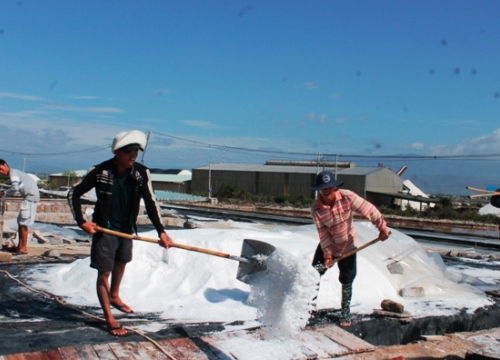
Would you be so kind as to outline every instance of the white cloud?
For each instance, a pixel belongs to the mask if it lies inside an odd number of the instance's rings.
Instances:
[[[490,133],[475,138],[465,139],[456,144],[448,145],[442,145],[444,144],[429,147],[431,152],[436,155],[457,155],[480,154],[493,154],[500,153],[500,128]]]
[[[324,114],[317,114],[313,112],[312,112],[306,115],[306,117],[307,121],[322,125],[325,124],[327,116],[323,113]]]
[[[34,101],[46,101],[46,99],[42,97],[39,96],[29,95],[20,94],[3,92],[1,93],[0,94],[0,98],[9,98],[21,100]]]
[[[96,96],[88,96],[82,95],[84,96],[69,96],[68,98],[72,99],[85,100],[95,100],[99,98]]]
[[[339,93],[334,93],[331,95],[331,99],[334,101],[336,101],[340,100],[341,96]]]
[[[181,120],[180,122],[188,126],[200,128],[208,128],[212,129],[216,127],[216,125],[212,123],[207,121],[195,120]]]
[[[123,113],[126,111],[120,108],[110,107],[80,107],[68,105],[62,105],[55,102],[50,102],[45,105],[51,109],[55,109],[72,112],[91,113]]]
[[[165,94],[170,94],[171,92],[171,90],[167,89],[158,89],[154,91],[154,94],[158,96],[167,95]]]
[[[317,86],[313,83],[311,82],[307,82],[303,84],[303,87],[308,90],[313,90],[317,89]]]

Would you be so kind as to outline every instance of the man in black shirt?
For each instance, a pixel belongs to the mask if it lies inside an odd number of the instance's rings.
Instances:
[[[144,201],[145,207],[149,217],[156,229],[160,238],[159,245],[168,249],[173,240],[165,232],[161,219],[160,209],[156,202],[152,186],[150,173],[147,167],[136,162],[139,150],[144,150],[148,139],[145,134],[137,130],[127,131],[115,135],[112,146],[113,158],[91,168],[85,177],[68,194],[68,200],[77,224],[86,232],[93,235],[91,250],[91,267],[98,270],[96,287],[99,300],[104,313],[109,333],[115,336],[126,336],[128,331],[118,323],[111,312],[111,306],[125,313],[133,312],[131,308],[121,300],[119,293],[120,286],[125,270],[126,264],[132,260],[132,240],[96,231],[96,226],[130,234],[137,233],[136,221],[138,216],[141,197]],[[93,188],[95,188],[97,199],[94,209],[92,221],[85,221],[81,207],[80,197]]]

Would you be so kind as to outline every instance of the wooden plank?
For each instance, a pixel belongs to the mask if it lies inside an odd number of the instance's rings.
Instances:
[[[24,360],[24,358],[23,354],[8,354],[10,355],[5,355],[5,359],[8,360]]]
[[[114,353],[109,344],[94,344],[93,347],[97,355],[100,360],[116,360],[117,358]]]
[[[300,344],[299,347],[300,352],[304,355],[299,358],[301,359],[303,358],[308,359],[317,359],[319,358],[317,353],[309,348],[302,344]]]
[[[24,360],[44,360],[47,358],[44,358],[40,352],[33,352],[29,353],[23,353],[19,355],[22,355]]]
[[[265,351],[265,359],[283,359],[283,351],[285,344],[290,344],[286,359],[295,360],[316,359],[318,355],[310,349],[304,346],[299,339],[291,338],[279,339],[280,345],[276,346],[271,338],[266,338],[264,331],[257,331],[250,333],[243,331],[237,331],[233,332],[220,334],[213,334],[203,338],[213,346],[218,348],[221,347],[226,351],[225,359],[243,359],[252,355],[252,351],[247,348],[250,343],[261,351]],[[239,338],[234,344],[231,340],[235,338]],[[253,358],[258,358],[254,356]]]
[[[75,347],[78,353],[82,359],[87,360],[99,360],[99,358],[92,345],[86,344],[84,345],[80,345]]]
[[[341,345],[355,352],[374,351],[375,347],[367,342],[336,326],[330,325],[325,326],[315,327],[313,330],[321,332],[332,340]]]
[[[188,338],[178,338],[180,339],[176,339],[170,340],[174,345],[181,349],[181,351],[185,353],[185,354],[189,354],[189,359],[196,360],[205,360],[209,359],[207,355],[190,339]]]
[[[129,343],[123,342],[119,342],[115,343],[110,343],[109,345],[111,349],[115,355],[117,359],[122,360],[128,360],[137,359],[136,357],[131,350],[127,345]]]
[[[61,355],[57,349],[49,349],[51,350],[46,350],[41,352],[41,357],[38,357],[39,360],[64,360]]]
[[[140,349],[140,343],[136,342],[128,342],[126,343],[122,343],[122,346],[128,350],[136,359],[143,359]]]
[[[136,359],[140,360],[147,359],[166,359],[170,358],[161,351],[156,345],[151,342],[123,342],[119,343],[114,343],[111,347],[118,359]],[[149,344],[151,346],[145,346],[145,344]]]
[[[67,347],[62,347],[57,349],[61,355],[64,360],[81,360],[81,358],[79,354],[75,347],[71,346]]]
[[[180,359],[193,360],[205,360],[210,359],[200,350],[201,349],[188,338],[176,338],[178,339],[163,340],[159,342],[163,347],[163,345],[167,346],[171,349],[175,349],[175,352],[173,354],[169,351],[170,354],[175,357]]]
[[[201,337],[198,337],[194,338],[190,338],[210,360],[226,360],[228,359],[228,355],[226,354],[213,344],[210,343],[206,341],[202,338]]]
[[[43,352],[46,352],[48,357],[47,359],[50,360],[64,360],[63,358],[57,349],[51,349]]]
[[[220,345],[217,343],[218,337],[211,335],[207,335],[197,338],[201,341],[206,344],[206,346],[210,348],[211,352],[216,356],[216,359],[223,359],[227,360],[233,357],[220,349]]]
[[[20,356],[25,360],[51,360],[50,356],[46,351],[42,351],[40,352],[34,352],[17,354]],[[60,358],[61,357],[57,358],[60,359]]]
[[[301,340],[306,347],[317,353],[318,358],[332,357],[340,355],[345,353],[349,349],[336,342],[331,340],[329,337],[321,333],[310,330],[304,330],[299,335]]]
[[[46,350],[38,352],[34,352],[14,354],[11,355],[1,356],[0,359],[11,360],[65,360],[58,350],[59,349],[54,349],[50,350]]]
[[[39,352],[33,352],[29,353],[21,353],[17,355],[24,360],[40,360],[45,359],[41,356],[43,355]]]
[[[139,342],[140,346],[138,350],[141,357],[141,359],[163,360],[168,360],[171,359],[160,350],[158,348],[156,345],[150,342]],[[165,350],[168,352],[166,348]]]
[[[24,360],[24,354],[20,353],[22,354],[11,354],[5,355],[5,358],[8,360]]]
[[[157,342],[159,343],[159,345],[171,356],[177,359],[182,359],[184,358],[184,354],[175,346],[175,344],[168,340],[161,340]]]

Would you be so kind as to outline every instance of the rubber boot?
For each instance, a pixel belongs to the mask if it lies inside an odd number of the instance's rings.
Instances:
[[[345,327],[347,327],[351,325],[350,311],[350,306],[352,295],[352,284],[342,284],[342,294],[341,309],[340,326]]]

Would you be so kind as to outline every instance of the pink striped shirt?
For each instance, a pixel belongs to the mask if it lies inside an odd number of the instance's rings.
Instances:
[[[369,219],[371,223],[375,225],[379,231],[385,230],[387,226],[385,221],[382,215],[374,205],[359,196],[353,192],[348,190],[340,190],[335,193],[336,197],[334,205],[330,206],[324,204],[320,195],[312,206],[311,211],[312,217],[318,230],[321,246],[323,250],[325,258],[332,258],[338,257],[354,249],[357,244],[357,235],[355,229],[352,225],[354,212]]]

